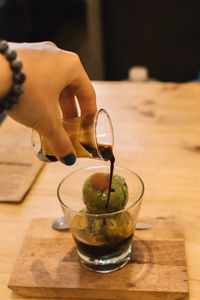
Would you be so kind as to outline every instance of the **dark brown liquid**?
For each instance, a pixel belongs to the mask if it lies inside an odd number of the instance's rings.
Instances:
[[[95,158],[99,157],[98,153],[96,149],[97,148],[92,147],[89,145],[82,142],[80,142],[81,145],[90,153],[91,153],[93,158]]]
[[[105,209],[109,208],[108,207],[110,197],[112,181],[114,168],[115,157],[114,157],[112,149],[112,146],[108,145],[107,146],[103,145],[99,145],[99,149],[102,156],[105,160],[110,160],[110,172],[109,183],[108,192],[108,196]]]
[[[122,253],[127,250],[130,245],[133,235],[132,233],[131,235],[123,239],[117,239],[109,244],[105,244],[97,246],[93,245],[90,245],[79,240],[74,237],[75,241],[80,252],[84,255],[88,256],[93,259],[97,259],[103,256],[108,256],[112,254],[112,257],[116,252],[116,255],[120,255]]]
[[[108,195],[105,209],[109,208],[108,207],[110,197],[112,181],[113,175],[115,158],[113,154],[112,146],[111,145],[107,145],[99,144],[98,147],[100,153],[104,160],[108,161],[109,159],[110,163],[110,175],[109,180]],[[93,158],[98,157],[98,154],[96,149],[86,144],[82,143],[81,143],[82,145],[88,152],[92,154]]]

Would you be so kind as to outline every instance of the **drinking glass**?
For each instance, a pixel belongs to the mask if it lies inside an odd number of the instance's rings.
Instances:
[[[65,177],[58,186],[57,195],[76,245],[77,252],[82,265],[89,269],[97,272],[106,273],[116,270],[126,265],[130,259],[131,255],[132,240],[133,238],[136,224],[141,205],[144,192],[144,185],[142,179],[136,174],[130,170],[121,167],[115,166],[114,173],[124,178],[128,189],[128,200],[124,209],[115,212],[99,214],[95,214],[87,213],[83,199],[83,186],[86,179],[90,176],[96,173],[109,173],[109,166],[102,165],[83,168],[76,170]]]

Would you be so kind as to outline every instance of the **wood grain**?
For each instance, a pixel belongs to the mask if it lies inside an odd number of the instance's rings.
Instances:
[[[122,299],[127,300],[135,298],[140,299],[147,299],[151,300],[160,298],[167,299],[188,299],[188,294],[187,273],[185,257],[184,241],[182,233],[175,220],[168,218],[157,218],[150,222],[152,226],[150,230],[146,230],[145,234],[141,231],[136,231],[133,243],[132,259],[130,263],[120,270],[109,274],[100,274],[87,270],[80,265],[76,251],[75,244],[70,233],[58,233],[51,229],[52,219],[34,219],[31,223],[13,273],[9,283],[9,287],[18,293],[26,296],[43,297],[53,297],[75,299],[104,299],[105,295],[109,299]]]
[[[139,174],[145,183],[145,194],[140,214],[140,218],[145,220],[162,215],[174,215],[182,227],[185,239],[186,255],[190,296],[190,300],[200,300],[200,294],[200,183],[200,99],[200,85],[196,83],[179,84],[158,82],[136,83],[125,82],[94,82],[97,97],[98,107],[104,107],[109,113],[113,122],[115,137],[114,149],[116,157],[116,164],[129,168]],[[0,204],[0,299],[11,300],[23,300],[27,298],[17,295],[8,289],[7,285],[23,241],[29,223],[32,218],[39,217],[56,218],[63,215],[57,199],[56,190],[62,178],[72,171],[88,165],[101,164],[101,162],[85,159],[78,159],[74,166],[68,167],[60,163],[46,164],[24,201],[19,205]],[[35,296],[28,300],[39,300]]]
[[[22,201],[36,178],[42,167],[43,163],[39,161],[36,157],[34,157],[30,141],[31,130],[14,121],[7,117],[0,128],[0,175],[0,202],[18,202]]]

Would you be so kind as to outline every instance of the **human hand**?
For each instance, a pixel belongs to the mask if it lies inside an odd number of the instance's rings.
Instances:
[[[16,50],[18,58],[23,62],[23,71],[26,75],[26,80],[24,84],[24,92],[20,97],[19,104],[14,105],[11,110],[6,112],[11,117],[24,125],[32,128],[36,130],[47,139],[49,145],[58,160],[68,165],[75,163],[75,151],[68,135],[62,126],[61,119],[70,118],[78,116],[77,108],[75,100],[76,95],[81,111],[81,115],[92,114],[97,112],[95,91],[78,57],[75,53],[70,52],[60,49],[50,42],[42,42],[40,43],[9,43],[11,49]]]

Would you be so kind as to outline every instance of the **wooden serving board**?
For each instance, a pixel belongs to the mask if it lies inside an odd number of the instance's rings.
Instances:
[[[174,299],[188,299],[188,293],[187,270],[186,265],[183,235],[179,226],[173,218],[160,217],[150,221],[152,226],[150,230],[136,231],[133,243],[133,249],[131,262],[121,269],[108,274],[100,274],[86,269],[80,265],[76,252],[75,245],[70,233],[57,232],[50,228],[54,219],[36,219],[32,220],[15,267],[9,282],[9,288],[16,292],[25,296],[40,297],[49,297],[75,299],[106,299],[131,300],[135,299],[140,300],[165,299],[169,300]]]
[[[7,117],[0,126],[0,169],[0,202],[18,202],[22,201],[39,173],[44,163],[38,160],[34,154],[31,145],[31,130]]]

